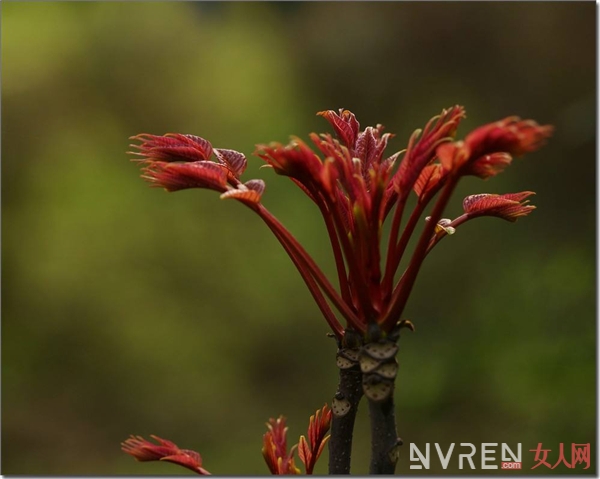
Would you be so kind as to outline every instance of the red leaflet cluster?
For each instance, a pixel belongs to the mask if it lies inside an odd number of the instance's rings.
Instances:
[[[533,121],[511,117],[476,128],[461,141],[453,140],[465,112],[463,107],[455,106],[443,111],[410,136],[406,150],[390,154],[385,152],[392,136],[379,125],[362,129],[354,114],[347,110],[319,112],[333,127],[335,134],[310,134],[311,146],[294,136],[288,144],[274,143],[257,145],[255,154],[264,160],[277,174],[289,177],[317,206],[324,220],[337,269],[338,289],[334,287],[312,258],[289,232],[261,203],[264,186],[263,180],[252,180],[242,183],[240,177],[246,168],[246,156],[233,150],[213,149],[208,141],[192,135],[168,134],[164,136],[140,135],[132,138],[141,143],[134,146],[144,166],[142,176],[151,183],[171,191],[187,188],[208,188],[221,192],[221,198],[234,198],[244,203],[259,215],[278,239],[296,266],[326,320],[338,338],[343,338],[344,328],[332,305],[351,329],[365,333],[369,324],[377,324],[385,332],[391,331],[399,321],[424,258],[441,238],[454,232],[459,225],[477,216],[495,216],[513,221],[535,209],[524,200],[533,193],[527,192],[502,195],[473,195],[464,200],[465,214],[453,220],[441,217],[460,178],[469,175],[485,179],[495,176],[509,166],[513,157],[537,150],[552,133],[552,127],[539,125]],[[423,226],[405,272],[396,280],[400,262],[419,224]],[[417,204],[402,227],[407,200],[413,190],[417,198]],[[392,218],[389,238],[383,238],[383,225],[390,214]]]
[[[300,474],[300,470],[294,465],[294,455],[297,445],[292,447],[288,453],[287,447],[287,428],[285,424],[285,418],[281,416],[276,420],[271,418],[267,424],[268,431],[263,435],[263,443],[262,454],[272,475],[291,475]]]
[[[245,155],[234,150],[213,148],[208,140],[192,135],[174,134],[170,133],[163,136],[141,134],[130,138],[140,141],[140,145],[130,145],[140,151],[129,153],[139,156],[138,160],[144,165],[142,177],[154,186],[162,187],[171,192],[191,188],[205,188],[220,192],[222,198],[233,198],[252,206],[259,202],[265,187],[264,181],[257,179],[242,183],[239,178],[246,169],[247,163]],[[213,153],[217,161],[209,161]]]
[[[308,432],[308,442],[305,436],[301,436],[299,444],[292,447],[288,453],[287,448],[285,419],[282,415],[276,420],[271,418],[267,424],[268,431],[263,435],[263,456],[272,474],[281,475],[300,474],[300,470],[295,466],[293,456],[297,448],[299,457],[304,464],[307,475],[311,475],[317,462],[329,438],[326,434],[330,428],[332,412],[326,404],[323,408],[310,417]]]
[[[122,443],[122,450],[128,454],[132,455],[135,459],[142,462],[149,461],[164,461],[173,463],[187,468],[200,475],[211,475],[208,471],[202,468],[202,460],[200,454],[194,451],[185,449],[181,449],[175,444],[169,441],[153,435],[151,436],[158,444],[151,443],[140,436],[132,436]]]
[[[314,467],[330,437],[326,435],[330,428],[332,415],[331,411],[326,404],[321,410],[316,411],[315,415],[311,416],[309,421],[308,436],[308,442],[305,437],[301,435],[298,447],[299,457],[305,466],[306,474],[312,474]]]

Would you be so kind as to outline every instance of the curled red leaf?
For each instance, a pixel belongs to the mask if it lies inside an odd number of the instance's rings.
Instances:
[[[236,178],[238,178],[242,175],[245,170],[247,166],[247,161],[245,155],[235,150],[225,149],[217,149],[216,147],[213,151],[218,161],[229,169]]]
[[[262,195],[265,189],[265,185],[264,181],[257,179],[250,180],[244,184],[240,184],[237,188],[230,189],[221,195],[221,199],[225,199],[229,198],[236,199],[251,205],[259,203]]]

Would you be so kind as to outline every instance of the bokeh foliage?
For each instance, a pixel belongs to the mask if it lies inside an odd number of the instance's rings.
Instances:
[[[400,434],[406,443],[397,472],[410,474],[407,443],[522,442],[526,470],[534,463],[528,449],[542,442],[557,455],[558,443],[595,443],[595,7],[593,3],[142,3],[94,2],[2,3],[2,324],[3,342],[2,473],[7,474],[171,474],[183,472],[168,464],[138,464],[119,451],[119,443],[130,434],[157,434],[201,452],[208,470],[223,474],[264,474],[260,448],[265,419],[283,413],[288,417],[291,443],[307,428],[308,416],[332,397],[337,379],[334,344],[296,270],[265,226],[240,204],[220,201],[212,191],[186,191],[171,195],[145,186],[125,154],[130,134],[180,132],[203,135],[215,145],[251,153],[254,144],[328,129],[315,111],[343,107],[353,110],[363,125],[381,123],[397,135],[391,146],[402,149],[410,133],[447,105],[465,104],[469,116],[458,133],[513,113],[557,126],[549,145],[490,181],[466,180],[457,193],[448,216],[458,214],[462,196],[482,192],[537,191],[535,213],[513,225],[492,218],[470,223],[440,245],[425,264],[406,312],[418,329],[401,340],[397,401]],[[277,178],[254,157],[246,175],[267,180],[266,203],[331,273],[333,267],[323,227],[314,206],[284,178]],[[356,434],[354,473],[367,473],[369,448],[367,412],[363,405]],[[326,472],[325,458],[315,472]]]

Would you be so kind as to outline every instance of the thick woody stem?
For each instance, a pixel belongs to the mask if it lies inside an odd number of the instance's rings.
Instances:
[[[398,438],[394,407],[394,390],[398,364],[396,360],[396,356],[398,349],[397,342],[401,326],[400,322],[388,336],[382,337],[377,327],[372,327],[368,334],[367,341],[361,349],[360,364],[363,375],[363,390],[368,400],[371,428],[371,460],[369,470],[370,474],[394,474],[399,455],[399,449],[402,441]]]
[[[344,415],[339,415],[333,414],[331,426],[331,436],[329,442],[329,474],[349,474],[351,465],[351,456],[354,425],[359,403],[363,394],[362,387],[362,376],[358,366],[355,366],[350,369],[340,370],[338,388],[334,400],[343,401],[347,401],[349,409]]]
[[[356,415],[360,401],[363,395],[362,382],[362,375],[358,362],[360,351],[360,338],[352,331],[346,331],[343,339],[337,354],[337,364],[340,369],[339,374],[339,385],[332,402],[332,411],[331,436],[329,442],[329,474],[350,474],[353,433]],[[350,336],[355,336],[349,342]]]
[[[386,400],[380,401],[369,400],[369,410],[371,425],[371,461],[369,471],[370,474],[394,474],[398,458],[398,448],[402,443],[397,434],[394,406],[393,391]]]

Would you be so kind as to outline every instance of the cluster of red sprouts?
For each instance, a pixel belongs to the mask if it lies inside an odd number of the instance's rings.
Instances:
[[[330,428],[332,412],[326,405],[310,417],[307,434],[308,440],[304,435],[300,436],[299,443],[287,450],[287,428],[285,419],[282,415],[276,420],[271,418],[267,424],[268,429],[263,438],[263,456],[270,471],[273,475],[296,475],[301,473],[294,463],[294,455],[296,451],[305,468],[305,473],[311,476],[315,465],[321,454],[329,438],[327,434]],[[151,436],[158,444],[153,443],[140,436],[132,436],[122,443],[122,450],[141,462],[152,461],[164,461],[173,463],[186,468],[200,475],[212,474],[202,467],[202,458],[198,452],[180,448],[174,443],[156,436]]]

